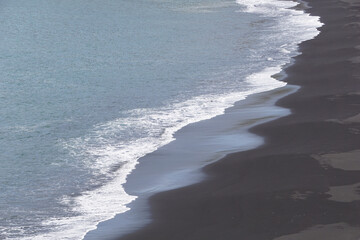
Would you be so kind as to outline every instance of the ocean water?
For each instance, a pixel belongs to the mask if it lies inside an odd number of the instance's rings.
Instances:
[[[133,1],[97,0],[31,0],[2,0],[0,6],[0,239],[82,239],[86,233],[96,228],[97,224],[129,210],[128,206],[137,196],[128,194],[122,186],[141,158],[175,140],[174,133],[185,126],[223,114],[226,109],[250,95],[282,87],[285,83],[272,78],[297,52],[297,44],[316,36],[321,25],[318,18],[291,8],[297,4],[290,1],[260,0],[137,0]]]

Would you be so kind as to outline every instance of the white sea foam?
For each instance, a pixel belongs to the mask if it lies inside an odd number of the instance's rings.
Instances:
[[[69,206],[71,210],[78,213],[75,217],[52,219],[42,223],[55,231],[44,234],[24,239],[73,239],[82,239],[87,232],[97,228],[98,223],[114,217],[115,215],[129,210],[126,205],[137,198],[127,194],[122,186],[126,181],[127,176],[134,170],[140,158],[173,141],[175,132],[188,124],[211,118],[224,113],[225,109],[233,106],[235,102],[243,99],[252,94],[266,91],[284,86],[284,82],[275,80],[271,76],[281,71],[282,65],[288,62],[282,61],[278,66],[266,68],[262,71],[248,76],[246,80],[248,87],[244,91],[229,93],[199,96],[183,102],[174,103],[163,108],[137,109],[127,112],[125,117],[97,126],[84,137],[71,140],[63,144],[76,157],[82,160],[82,165],[90,169],[94,175],[109,177],[107,183],[98,188],[84,192],[80,196],[72,197],[67,196],[60,200]],[[282,30],[283,35],[277,37],[289,39],[289,44],[281,46],[278,50],[287,56],[287,61],[295,54],[297,43],[315,37],[319,32],[315,29],[321,26],[319,18],[310,16],[301,11],[287,8],[295,6],[296,3],[288,1],[258,0],[237,0],[237,2],[245,7],[244,11],[279,18],[278,28]],[[125,139],[120,136],[130,136]],[[271,58],[271,62],[277,61]]]
[[[292,1],[287,1],[279,0],[281,1],[267,0],[236,0],[237,3],[243,5],[245,8],[244,12],[255,13],[259,13],[267,16],[274,17],[282,16],[284,13],[288,13],[290,11],[297,15],[301,15],[305,14],[301,11],[290,9],[288,8],[291,8],[297,5],[299,3]]]
[[[300,43],[300,42],[314,38],[318,33],[317,28],[321,27],[322,23],[320,22],[320,18],[316,16],[311,16],[307,13],[301,10],[294,9],[294,7],[298,5],[298,2],[292,1],[285,1],[263,0],[236,0],[236,2],[245,8],[241,11],[263,15],[269,17],[277,18],[279,23],[278,28],[286,31],[282,31],[281,36],[283,38],[292,40],[290,44],[292,45]]]
[[[72,211],[79,213],[78,216],[65,218],[51,219],[42,224],[57,230],[49,233],[23,239],[82,239],[87,232],[96,229],[97,224],[101,221],[113,218],[115,215],[130,210],[125,206],[137,197],[126,194],[122,186],[126,181],[126,176],[134,170],[139,158],[174,140],[173,134],[180,129],[188,124],[211,118],[224,113],[225,109],[231,107],[237,101],[243,99],[248,95],[284,86],[286,84],[269,77],[282,68],[276,68],[267,68],[263,72],[251,75],[246,81],[252,86],[248,91],[219,95],[208,95],[196,97],[187,101],[156,109],[136,109],[129,112],[130,117],[118,119],[95,127],[93,131],[83,138],[74,139],[66,145],[77,155],[83,155],[84,163],[87,167],[92,169],[99,175],[103,174],[112,175],[112,180],[101,187],[84,193],[80,196],[74,197],[63,197],[62,202],[72,207]],[[118,141],[110,136],[119,136],[123,131],[143,132],[145,137],[140,138],[130,141]],[[122,165],[115,171],[111,170],[120,163]]]

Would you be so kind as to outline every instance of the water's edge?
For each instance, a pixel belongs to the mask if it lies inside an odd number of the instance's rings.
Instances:
[[[85,236],[84,240],[105,239],[112,239],[133,232],[151,222],[150,209],[148,203],[148,199],[157,193],[179,188],[202,181],[206,178],[201,169],[212,162],[220,160],[228,154],[257,148],[263,144],[262,138],[248,132],[249,128],[292,114],[288,109],[278,107],[274,104],[280,99],[297,91],[300,87],[292,85],[286,85],[281,80],[287,77],[283,72],[288,66],[293,64],[292,58],[300,54],[297,50],[291,57],[290,63],[281,66],[266,77],[276,79],[284,85],[247,95],[244,99],[240,99],[230,107],[225,109],[224,113],[215,117],[186,125],[177,131],[173,136],[176,140],[163,146],[139,159],[139,163],[127,178],[124,188],[128,194],[137,196],[136,200],[127,205],[131,210],[124,213],[117,214],[114,218],[101,222],[97,225],[97,229],[88,232]],[[297,10],[303,11],[310,6],[304,1],[298,0]],[[216,142],[227,142],[226,146],[211,146]],[[192,156],[192,161],[184,163],[184,158]],[[311,38],[298,42],[297,45],[304,41],[312,39],[316,35]],[[197,164],[192,163],[195,158]],[[201,142],[200,146],[195,144]],[[205,146],[209,148],[200,149]]]
[[[297,91],[299,87],[292,85],[286,85],[286,86],[269,91],[256,94],[250,96],[244,100],[236,102],[233,107],[226,109],[225,114],[203,121],[188,125],[180,130],[175,134],[176,140],[173,142],[140,159],[136,169],[129,175],[128,180],[124,187],[129,194],[139,196],[127,206],[132,210],[117,215],[112,219],[99,223],[96,230],[88,232],[84,239],[86,240],[105,239],[112,239],[132,232],[142,227],[151,221],[150,210],[148,203],[148,199],[157,193],[190,185],[204,180],[206,177],[202,171],[203,167],[212,162],[220,160],[228,154],[251,149],[261,146],[264,143],[262,138],[248,132],[250,128],[263,123],[271,121],[290,114],[289,110],[275,106],[276,101],[284,97]],[[211,143],[220,139],[229,143],[220,150],[221,146],[214,147]],[[181,160],[192,155],[191,162],[185,161],[185,163]],[[197,150],[196,151],[188,150],[193,147]],[[206,147],[201,149],[201,145]],[[197,142],[201,144],[196,145]]]

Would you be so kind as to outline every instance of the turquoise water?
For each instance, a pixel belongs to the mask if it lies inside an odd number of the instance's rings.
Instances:
[[[121,186],[137,163],[137,159],[172,141],[174,132],[190,123],[211,118],[222,113],[236,101],[244,98],[250,94],[282,86],[279,82],[269,79],[269,75],[276,73],[296,52],[296,43],[314,36],[317,19],[305,22],[298,20],[307,17],[298,11],[277,11],[293,3],[274,4],[270,1],[256,11],[246,2],[239,4],[234,1],[202,0],[195,1],[159,0],[122,1],[106,0],[57,0],[9,1],[0,1],[0,226],[0,239],[64,239],[56,231],[60,231],[71,239],[79,239],[100,222],[127,210],[126,204],[132,201],[136,196],[127,195]],[[293,21],[287,24],[283,22],[284,17],[289,20],[291,15]],[[300,31],[303,35],[294,39],[293,35]],[[264,74],[252,75],[259,72]]]

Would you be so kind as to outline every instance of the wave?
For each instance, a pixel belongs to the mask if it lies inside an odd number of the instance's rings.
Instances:
[[[223,113],[236,102],[245,98],[249,95],[274,89],[286,84],[270,77],[281,70],[281,66],[264,69],[266,70],[249,76],[246,81],[251,87],[245,91],[219,95],[204,95],[182,102],[173,104],[166,107],[155,109],[136,109],[126,112],[130,116],[96,126],[93,131],[84,137],[75,139],[63,144],[75,155],[82,156],[84,166],[93,170],[96,175],[101,176],[105,175],[112,180],[101,186],[92,190],[84,192],[79,196],[75,197],[66,196],[61,200],[63,204],[68,205],[73,212],[78,212],[78,216],[62,218],[52,218],[42,224],[57,230],[52,232],[24,239],[82,239],[88,231],[94,230],[99,222],[113,218],[115,215],[129,210],[126,205],[137,198],[127,194],[122,186],[126,181],[126,177],[135,169],[138,159],[175,140],[173,136],[175,132],[189,124],[212,118]],[[119,140],[118,136],[125,135],[129,136],[134,135],[132,140]]]

